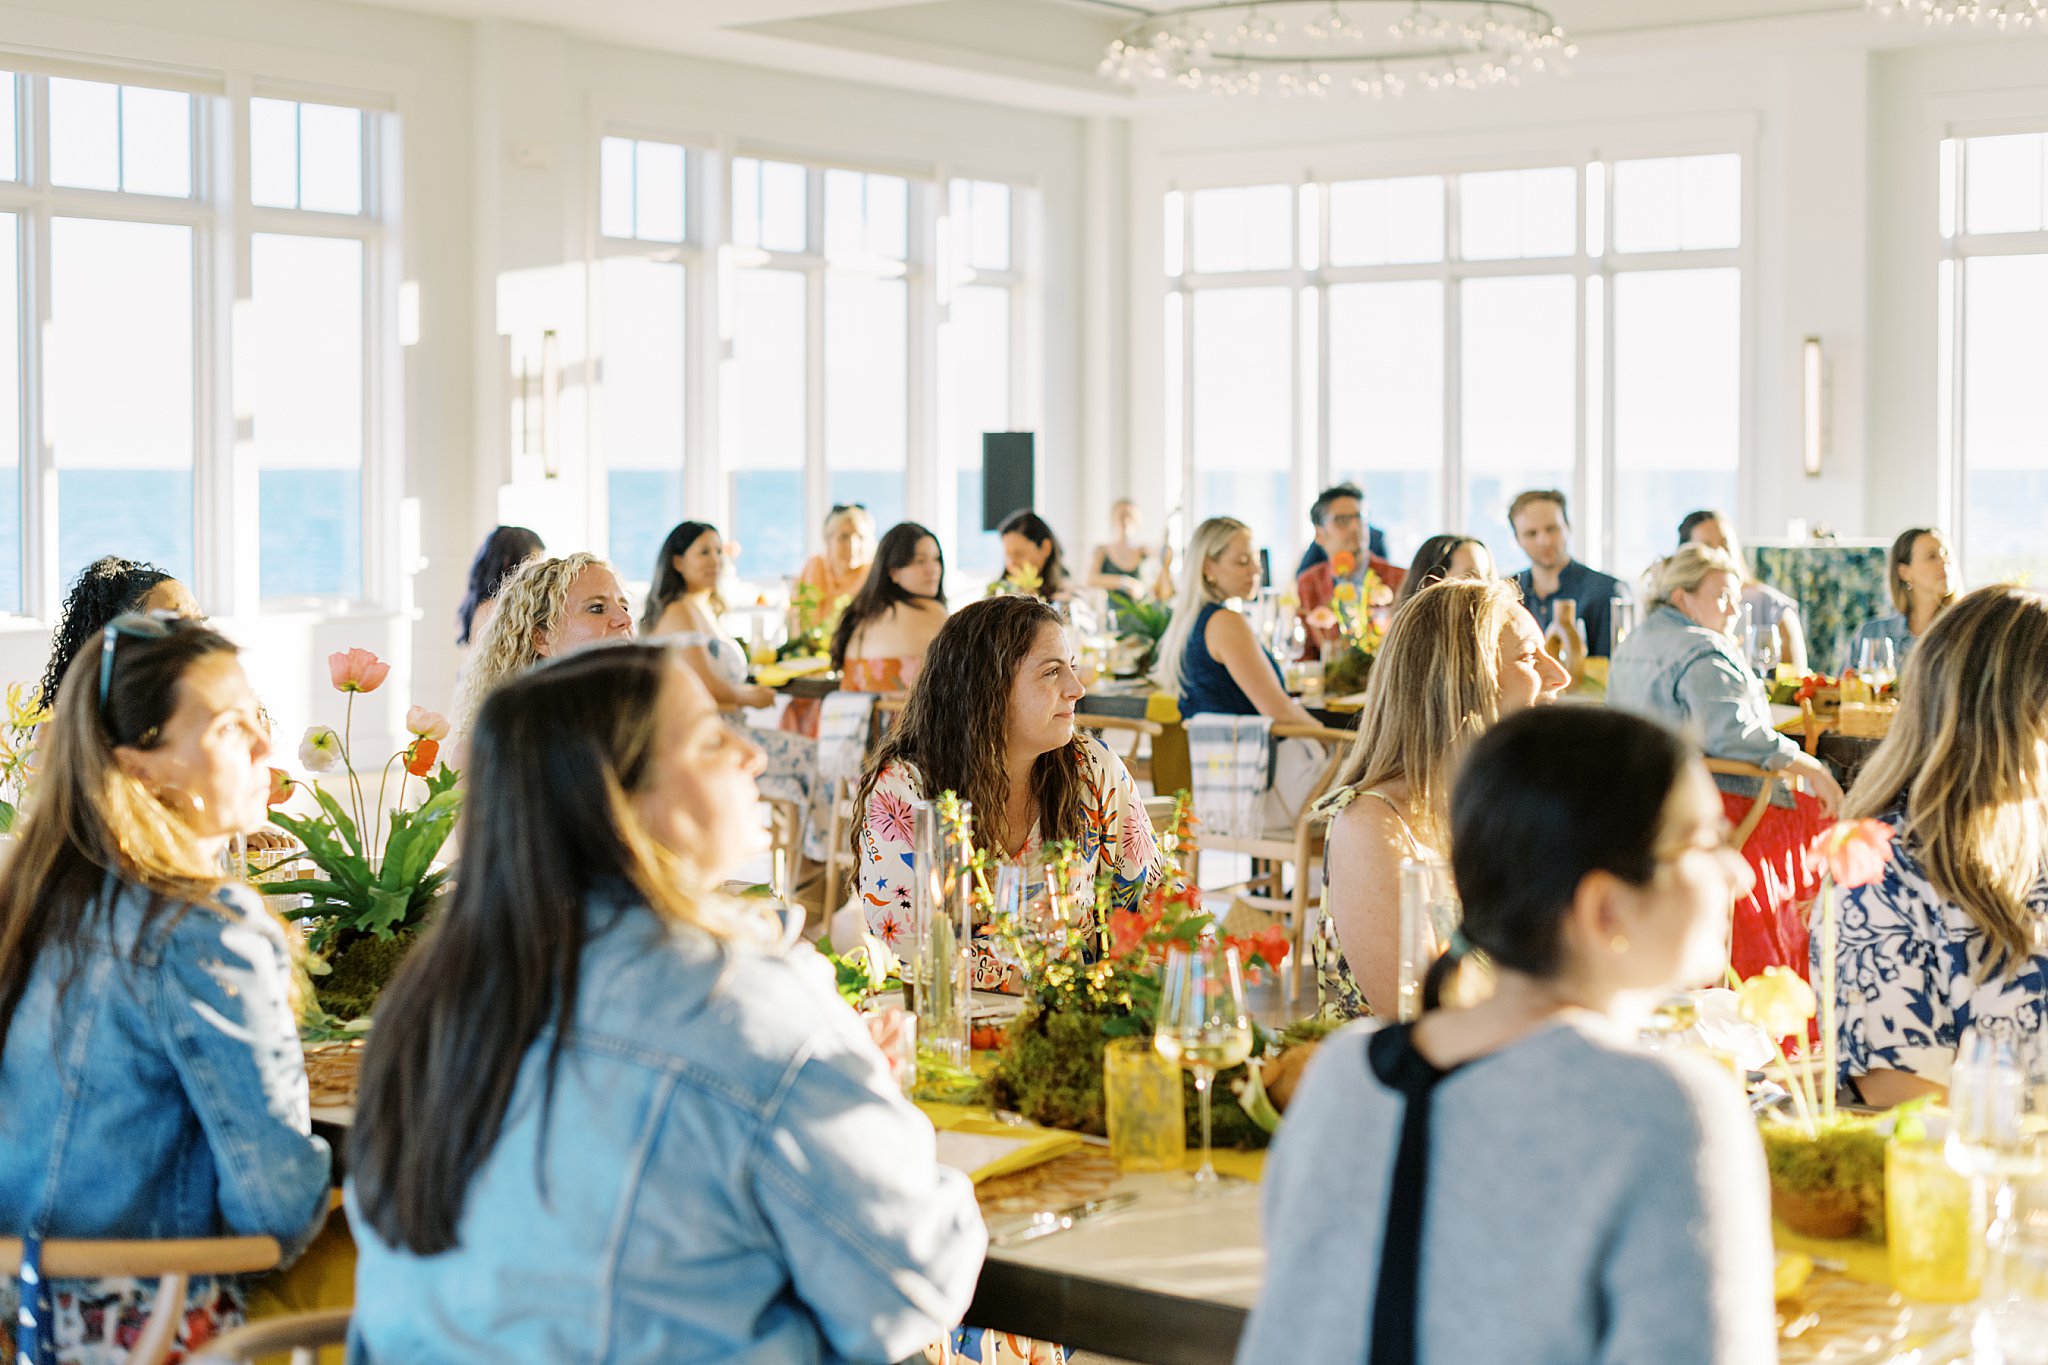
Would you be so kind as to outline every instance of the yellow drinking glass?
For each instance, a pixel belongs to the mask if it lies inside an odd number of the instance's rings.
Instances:
[[[1105,1116],[1112,1155],[1124,1171],[1161,1171],[1181,1169],[1186,1150],[1186,1127],[1181,1069],[1156,1051],[1150,1037],[1112,1039],[1106,1046],[1104,1061]]]
[[[1977,1297],[1983,1272],[1985,1208],[1971,1181],[1948,1167],[1942,1142],[1892,1140],[1886,1148],[1886,1216],[1889,1258],[1894,1289],[1909,1299],[1945,1303],[1968,1303]]]

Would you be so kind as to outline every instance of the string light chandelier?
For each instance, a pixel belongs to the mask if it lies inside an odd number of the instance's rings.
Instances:
[[[1578,51],[1546,10],[1524,0],[1241,0],[1234,4],[1198,4],[1154,11],[1133,22],[1111,43],[1098,71],[1132,87],[1174,88],[1232,96],[1262,95],[1323,97],[1350,93],[1380,98],[1402,95],[1409,87],[1468,89],[1504,84],[1557,70]]]
[[[2037,25],[2048,27],[2048,0],[1866,0],[1867,8],[1881,15],[1898,15],[1919,19],[1930,27],[1963,24],[1992,27],[2003,30],[2032,28]]]

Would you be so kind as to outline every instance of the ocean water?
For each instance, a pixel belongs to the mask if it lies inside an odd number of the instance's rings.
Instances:
[[[265,599],[300,596],[362,597],[363,591],[362,552],[362,481],[358,469],[289,469],[262,471],[259,475],[259,557],[261,594]]]
[[[609,559],[629,581],[643,581],[649,575],[666,535],[673,526],[684,519],[683,471],[626,469],[608,472],[609,530]]]
[[[60,597],[88,563],[109,554],[155,563],[189,585],[194,577],[193,481],[189,470],[62,469],[58,473],[58,549]]]
[[[955,543],[946,547],[947,568],[979,579],[992,580],[1002,575],[1004,564],[1000,535],[980,529],[983,523],[983,476],[979,467],[960,470],[956,476],[956,528]]]

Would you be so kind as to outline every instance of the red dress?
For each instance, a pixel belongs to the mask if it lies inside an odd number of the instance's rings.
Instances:
[[[1829,825],[1815,797],[1795,792],[1793,810],[1771,805],[1741,851],[1756,881],[1750,893],[1735,902],[1729,958],[1738,978],[1746,979],[1773,965],[1790,967],[1805,979],[1809,974],[1809,914],[1819,892],[1825,862],[1814,850],[1814,840]],[[1739,824],[1752,807],[1755,797],[1722,792],[1723,807],[1731,824]]]

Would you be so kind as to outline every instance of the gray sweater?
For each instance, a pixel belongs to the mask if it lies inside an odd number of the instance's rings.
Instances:
[[[1738,1088],[1709,1061],[1687,1054],[1645,1054],[1592,1021],[1562,1019],[1443,1078],[1434,1093],[1418,1309],[1418,1362],[1447,1365],[1768,1365],[1777,1360],[1767,1182],[1760,1141]],[[1404,1100],[1374,1077],[1365,1048],[1375,1023],[1363,1021],[1327,1038],[1312,1063],[1271,1152],[1263,1184],[1266,1283],[1238,1350],[1238,1363],[1365,1361],[1380,1251]]]

